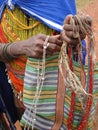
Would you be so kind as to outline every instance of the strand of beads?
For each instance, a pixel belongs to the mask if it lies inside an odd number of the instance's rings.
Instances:
[[[71,92],[71,104],[69,114],[68,113],[67,126],[68,130],[72,130],[71,129],[72,125],[71,127],[74,113],[75,100],[75,96],[76,97],[74,92],[75,91]],[[75,71],[73,69],[73,64],[72,53],[72,49],[69,45],[68,50],[69,60],[69,64],[71,71]]]
[[[37,79],[37,83],[36,90],[34,98],[32,102],[31,109],[29,110],[28,111],[28,120],[27,120],[25,125],[24,130],[29,130],[30,129],[30,125],[28,125],[30,118],[31,117],[32,125],[32,130],[33,130],[36,120],[37,106],[37,105],[41,92],[45,78],[45,66],[46,54],[46,50],[49,44],[49,42],[48,44],[49,36],[47,36],[45,42],[43,44],[43,55],[41,64],[39,60],[38,63],[38,68]],[[34,116],[29,116],[32,114],[32,110],[33,110],[33,115]],[[40,64],[41,66],[41,71],[40,68]]]
[[[89,66],[88,73],[88,93],[91,95],[92,95],[93,91],[93,81],[94,83],[93,78],[93,66],[94,68],[93,63],[93,59],[91,58],[93,58],[91,53],[90,53],[92,48],[91,48],[93,43],[91,42],[93,42],[92,39],[92,34],[91,37],[89,35],[89,43],[88,41],[89,45],[88,43],[89,50],[88,55],[88,61],[89,65],[87,66]],[[87,124],[91,109],[93,101],[92,96],[89,96],[87,99],[86,104],[86,109],[84,115],[80,124],[78,128],[78,130],[82,130],[85,129]]]
[[[93,65],[92,60],[94,57],[94,47],[93,49],[94,45],[93,40],[90,37],[89,39],[89,35],[88,30],[91,34],[92,32],[93,31],[86,28],[86,23],[84,24],[83,25],[81,21],[77,15],[74,19],[74,17],[71,19],[74,27],[75,27],[75,23],[79,23],[76,25],[78,25],[82,28],[80,28],[82,33],[85,34],[86,34],[90,41],[92,41],[90,44],[90,52],[88,52],[88,55],[92,56],[88,58],[90,58],[89,68],[90,66],[90,73],[89,71],[88,76],[90,76],[88,88],[88,94],[85,90],[82,85],[80,80],[79,79],[75,73],[74,75],[72,68],[69,67],[73,65],[69,63],[71,63],[69,59],[69,57],[66,50],[67,50],[67,43],[63,41],[63,44],[61,48],[60,57],[59,63],[65,64],[64,65],[65,68],[64,68],[67,72],[67,78],[64,77],[64,74],[62,69],[60,66],[60,70],[66,86],[73,92],[71,96],[71,105],[69,113],[67,122],[67,126],[68,130],[72,130],[72,123],[74,107],[75,95],[76,93],[76,95],[79,99],[82,104],[84,102],[82,102],[84,97],[87,96],[88,96],[88,98],[86,102],[86,106],[87,106],[85,111],[81,122],[78,128],[78,130],[83,130],[86,126],[89,116],[92,104],[92,98],[93,94],[92,96],[93,88]],[[75,39],[79,33],[79,32],[76,31],[80,31],[78,30],[76,30]],[[82,62],[80,64],[81,69],[83,69]],[[81,42],[79,34],[78,37],[78,38],[80,42]],[[79,56],[79,61],[80,63],[81,59]],[[74,31],[76,29],[73,29],[73,33]],[[75,19],[76,21],[76,22],[74,21]],[[81,43],[79,44],[81,45]]]
[[[67,52],[67,44],[64,40],[63,43],[63,44],[61,48],[59,60],[59,63],[63,63],[65,67],[65,68],[67,71],[67,77],[69,77],[65,79],[65,78],[63,75],[65,74],[62,73],[62,78],[63,76],[64,77],[64,81],[66,86],[67,84],[68,88],[69,88],[73,91],[74,91],[77,96],[78,96],[80,101],[82,101],[82,97],[84,96],[88,96],[90,95],[91,97],[91,94],[88,94],[83,87],[80,80],[79,79],[76,74],[73,73],[75,72],[72,72],[69,66],[69,58]],[[80,27],[82,28],[80,28],[81,33],[86,34],[88,37],[88,31],[86,27],[86,22],[84,25],[81,20],[78,16],[74,16],[74,18],[73,16],[70,22],[73,24],[74,29],[73,27],[73,32],[75,31],[75,27],[77,28],[75,24],[76,22],[78,27],[78,28]],[[81,42],[80,35],[79,37],[79,33],[78,31],[80,30],[78,29],[77,29],[74,37],[77,38],[78,38],[79,42]],[[93,50],[93,48],[94,44],[92,42],[91,50]],[[94,51],[89,52],[92,54],[93,57],[93,53]],[[63,73],[63,70],[59,69],[62,71]],[[91,31],[93,30],[88,30]],[[79,44],[82,45],[81,43]]]

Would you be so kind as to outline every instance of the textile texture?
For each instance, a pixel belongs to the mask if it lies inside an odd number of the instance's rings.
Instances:
[[[56,55],[49,57],[46,59],[45,78],[41,92],[38,102],[37,107],[37,111],[35,127],[36,128],[40,130],[50,130],[54,123],[55,118],[56,106],[56,99],[58,83],[58,54],[54,54]],[[29,58],[26,67],[26,69],[24,81],[24,89],[23,100],[26,107],[26,109],[23,115],[21,122],[22,124],[26,124],[27,121],[29,125],[32,126],[33,113],[34,107],[34,103],[33,101],[36,89],[37,84],[38,62],[36,59],[33,59]],[[77,97],[75,99],[74,114],[72,124],[72,129],[75,130],[77,129],[81,121],[85,111],[81,106],[81,104]],[[70,90],[69,90],[66,85],[65,99],[64,102],[64,117],[61,128],[63,130],[67,130],[66,124],[67,124],[68,115],[70,110],[71,100],[71,94]],[[94,82],[93,95],[98,95],[98,68],[95,67],[94,70]],[[88,130],[91,130],[92,128],[93,118],[94,110],[95,112],[94,106],[95,105],[93,104],[91,109],[89,119],[87,125]],[[74,62],[74,72],[80,79],[80,67],[78,63],[79,62]],[[87,72],[88,66],[83,66],[85,67],[86,77],[86,82],[88,78]],[[85,89],[88,93],[88,88],[86,83],[86,87]],[[31,108],[32,106],[31,115],[29,112]],[[94,100],[94,104],[96,102],[96,100]],[[84,105],[85,107],[85,103],[84,101]],[[87,100],[85,99],[84,99],[85,101]]]

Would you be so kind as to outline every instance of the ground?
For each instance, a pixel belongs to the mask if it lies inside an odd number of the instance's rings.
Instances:
[[[95,40],[95,45],[96,59],[97,63],[98,61],[98,0],[89,0],[88,4],[87,2],[86,4],[83,8],[83,5],[81,9],[79,5],[78,7],[79,11],[85,13],[83,14],[90,15],[92,17],[93,23],[93,29]],[[98,130],[98,104],[96,107],[96,111],[94,119],[95,119],[94,124],[93,130]]]
[[[80,4],[78,8],[79,12],[81,12],[86,15],[90,15],[92,17],[93,23],[93,29],[95,40],[95,45],[96,59],[97,63],[98,61],[98,50],[97,52],[98,48],[98,0],[89,0],[88,4],[87,2],[86,5],[83,7],[84,6],[80,7]],[[86,1],[88,0],[84,0]]]

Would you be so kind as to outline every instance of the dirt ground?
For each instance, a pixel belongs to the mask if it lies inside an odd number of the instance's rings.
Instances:
[[[88,4],[84,7],[80,8],[82,9],[78,11],[81,12],[86,15],[90,15],[92,17],[93,23],[93,29],[95,40],[95,45],[96,59],[97,63],[98,61],[98,0],[94,0]]]
[[[85,14],[90,15],[92,17],[93,21],[93,29],[95,40],[95,45],[96,59],[97,63],[98,61],[98,0],[92,0],[94,1],[84,7],[80,10],[79,11],[84,13]],[[93,130],[98,130],[98,105],[97,103],[96,110],[96,111],[94,119],[95,119],[94,124]]]

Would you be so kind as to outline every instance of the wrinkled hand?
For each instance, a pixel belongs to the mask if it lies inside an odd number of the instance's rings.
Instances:
[[[78,38],[80,35],[80,40],[83,40],[86,36],[86,34],[82,32],[81,33],[81,29],[78,25],[77,27],[77,23],[75,23],[76,25],[73,32],[73,24],[71,24],[71,21],[72,15],[68,15],[65,19],[64,21],[63,30],[61,34],[63,35],[61,35],[63,40],[69,44],[75,45],[79,43],[79,38]],[[86,23],[87,25],[87,29],[90,29],[91,28],[92,20],[90,16],[80,16],[80,19],[83,24]],[[78,36],[74,36],[77,35],[76,32],[78,30],[79,31],[79,35]]]
[[[35,36],[33,36],[30,38],[26,40],[22,41],[19,42],[18,50],[17,54],[24,54],[29,57],[37,58],[41,58],[43,53],[43,45],[47,36],[43,34],[39,34]],[[60,51],[60,49],[62,45],[62,41],[60,39],[60,35],[56,35],[54,36],[50,36],[48,42],[48,46],[46,50],[46,54],[54,54],[52,53],[56,52]]]

